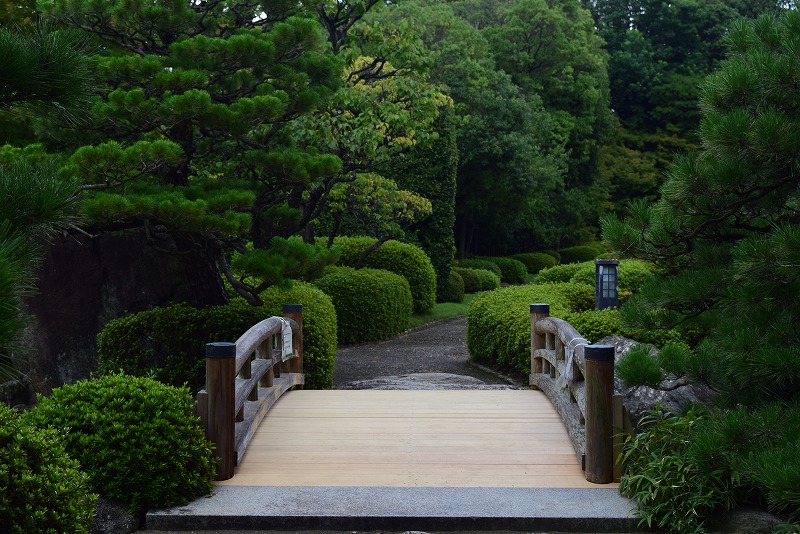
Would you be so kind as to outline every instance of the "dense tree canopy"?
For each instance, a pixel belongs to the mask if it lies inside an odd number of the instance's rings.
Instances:
[[[56,144],[73,152],[64,172],[78,176],[92,193],[83,208],[95,230],[145,227],[153,240],[205,250],[236,289],[253,302],[271,280],[253,286],[238,279],[229,261],[229,250],[237,250],[251,275],[258,260],[246,261],[241,257],[269,258],[259,251],[299,232],[311,242],[311,222],[322,213],[333,185],[373,170],[393,154],[426,140],[439,109],[449,101],[425,79],[426,60],[412,33],[403,28],[355,24],[375,2],[310,2],[306,7],[293,2],[117,2],[50,1],[46,12],[60,23],[90,33],[103,48],[93,59],[105,92],[92,108],[91,122],[84,135],[67,139],[60,130],[48,129]],[[300,243],[281,252],[308,257]],[[271,265],[264,265],[264,272],[274,272]]]

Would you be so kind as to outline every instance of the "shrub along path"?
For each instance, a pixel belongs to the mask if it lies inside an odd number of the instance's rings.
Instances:
[[[464,315],[427,324],[385,341],[338,347],[333,376],[334,386],[339,389],[362,389],[387,388],[386,381],[373,380],[384,377],[398,377],[421,373],[444,373],[477,379],[487,384],[501,384],[521,387],[521,384],[470,362],[466,344],[466,319]],[[465,383],[475,382],[467,378],[440,376],[418,376],[407,377],[404,381],[392,380],[390,387],[394,389],[449,389],[447,383],[452,381],[452,388],[463,388]],[[425,383],[433,385],[426,388]]]

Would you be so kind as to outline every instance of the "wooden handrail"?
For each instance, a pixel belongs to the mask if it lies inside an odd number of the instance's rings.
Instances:
[[[233,476],[234,470],[259,425],[269,410],[286,391],[302,388],[304,383],[303,366],[302,304],[285,304],[283,308],[284,318],[270,317],[252,326],[234,343],[208,343],[206,351],[206,388],[198,393],[196,399],[196,410],[201,419],[208,438],[214,443],[218,459],[217,480],[226,480]],[[292,329],[292,356],[286,361],[283,357],[283,333],[285,324]]]
[[[561,319],[549,317],[549,304],[531,304],[531,372],[529,382],[531,387],[544,392],[565,424],[569,436],[588,481],[598,483],[608,483],[619,479],[616,463],[620,442],[617,436],[623,427],[623,421],[621,397],[614,394],[614,347],[606,345],[591,345],[572,325]]]

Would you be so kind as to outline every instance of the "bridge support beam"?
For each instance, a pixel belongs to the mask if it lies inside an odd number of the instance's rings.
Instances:
[[[539,303],[534,304],[530,304],[530,318],[531,340],[531,378],[529,382],[531,389],[541,389],[533,383],[532,377],[543,372],[543,362],[541,358],[535,357],[535,351],[539,349],[546,349],[546,335],[536,333],[535,328],[536,323],[540,320],[549,317],[550,308],[549,304]]]
[[[584,348],[585,368],[585,390],[586,396],[585,419],[586,453],[585,475],[587,481],[600,484],[612,483],[614,479],[614,432],[612,399],[614,392],[614,369],[615,347],[611,345],[589,345]]]

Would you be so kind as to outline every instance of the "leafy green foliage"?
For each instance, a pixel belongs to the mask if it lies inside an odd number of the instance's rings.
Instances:
[[[63,436],[54,430],[36,428],[13,410],[0,402],[0,486],[3,490],[0,494],[0,521],[5,531],[13,534],[75,532],[88,532],[94,518],[94,502],[98,496],[90,492],[89,477],[81,471],[79,463],[68,455],[65,449]]]
[[[716,468],[693,458],[689,453],[689,449],[706,417],[697,409],[690,409],[684,416],[672,417],[656,409],[642,422],[652,426],[625,443],[622,454],[623,474],[620,484],[620,492],[636,501],[638,507],[635,513],[641,520],[640,525],[667,529],[673,532],[698,532],[702,530],[703,518],[715,511],[733,508],[736,495],[735,489],[739,482],[737,473],[729,468]]]
[[[493,271],[485,269],[476,268],[471,270],[477,275],[479,282],[481,291],[488,291],[496,289],[501,286],[501,278]]]
[[[132,375],[150,375],[163,382],[175,386],[186,384],[195,392],[205,386],[205,343],[217,341],[234,341],[255,324],[269,317],[282,315],[282,304],[298,303],[303,305],[304,330],[304,368],[307,389],[331,388],[336,346],[336,314],[330,299],[321,291],[309,284],[296,282],[288,288],[273,287],[261,293],[262,306],[251,306],[239,300],[227,305],[200,309],[184,305],[178,305],[154,309],[110,321],[98,335],[99,371],[106,373],[120,370]]]
[[[592,309],[574,313],[569,313],[563,318],[569,323],[587,340],[592,343],[596,343],[605,337],[619,335],[623,335],[624,325],[618,311],[613,309],[599,310]]]
[[[591,287],[577,284],[544,284],[542,285],[512,286],[484,293],[471,302],[467,315],[467,345],[471,358],[475,361],[526,374],[530,372],[530,304],[538,302],[549,303],[551,316],[562,317],[572,311],[576,311],[584,307],[587,293],[593,303],[593,291]]]
[[[436,299],[436,273],[433,268],[431,261],[421,248],[417,246],[393,240],[389,240],[381,244],[378,248],[371,251],[363,260],[363,266],[378,269],[383,269],[400,275],[406,278],[410,286],[413,299],[414,313],[422,313],[432,308]],[[339,264],[349,266],[356,266],[364,253],[370,247],[377,244],[378,239],[367,237],[347,237],[343,236],[335,239],[334,244],[341,249],[341,256]]]
[[[93,489],[106,498],[127,503],[131,511],[137,513],[152,507],[165,507],[183,504],[212,490],[215,473],[213,446],[205,437],[198,418],[193,413],[193,399],[187,388],[177,388],[165,385],[152,379],[111,373],[102,377],[84,380],[55,389],[50,397],[40,397],[38,405],[24,415],[26,422],[41,427],[52,427],[64,434],[63,444],[69,455],[77,459],[88,475]]]
[[[471,293],[475,293],[483,290],[480,277],[476,269],[472,269],[460,267],[456,267],[452,270],[461,276],[464,287],[464,292],[468,294]],[[499,277],[498,279],[498,283],[497,287],[499,287]],[[495,277],[494,273],[492,273]]]
[[[349,267],[331,267],[325,275],[315,281],[315,285],[329,296],[336,310],[339,343],[345,344],[381,340],[397,335],[408,328],[412,310],[412,299],[408,281],[402,276],[385,270],[368,268],[356,269]]]
[[[450,302],[459,303],[464,300],[465,288],[465,283],[460,273],[454,270],[451,270],[448,284],[445,291],[441,292],[437,300],[441,302]]]
[[[534,252],[530,253],[523,253],[515,254],[510,257],[523,263],[530,274],[535,274],[543,269],[557,265],[559,260],[548,254],[540,252]]]
[[[579,246],[570,247],[559,250],[562,264],[582,263],[596,259],[600,253],[595,247],[587,245],[577,245]]]
[[[512,258],[502,257],[484,257],[478,259],[485,259],[497,265],[501,271],[501,281],[509,284],[524,283],[527,272],[526,266],[521,262]]]
[[[500,278],[502,275],[502,271],[496,263],[490,260],[482,258],[469,258],[467,259],[463,259],[458,262],[458,266],[461,267],[475,269],[481,269],[488,270],[494,273]]]
[[[620,293],[638,292],[643,284],[655,274],[655,267],[650,263],[639,260],[621,260],[618,267],[618,284]],[[580,268],[574,272],[568,281],[588,284],[594,286],[596,285],[596,266],[594,261],[579,264]]]

